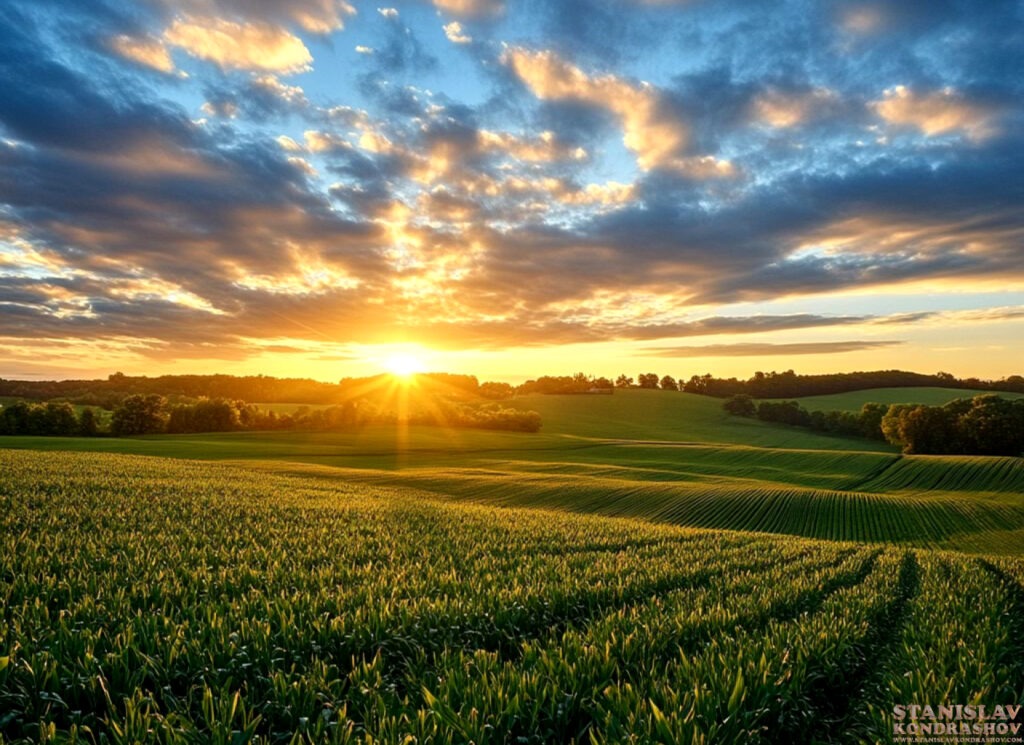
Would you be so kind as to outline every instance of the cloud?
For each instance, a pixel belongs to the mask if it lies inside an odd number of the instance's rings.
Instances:
[[[382,8],[377,8],[377,12],[383,17],[391,19],[398,18],[399,12],[396,8],[390,7],[384,7]]]
[[[478,145],[482,151],[506,154],[517,159],[534,162],[548,162],[566,159],[581,161],[587,157],[586,149],[559,141],[555,134],[549,130],[542,131],[534,138],[521,137],[508,133],[481,129],[478,133]]]
[[[253,23],[269,24],[282,27],[296,26],[309,33],[325,35],[342,29],[346,18],[356,14],[354,6],[345,0],[144,0],[161,8],[170,16],[189,15],[202,18],[234,19],[244,24]]]
[[[504,60],[519,78],[538,98],[546,100],[574,100],[607,110],[619,120],[623,130],[623,144],[637,156],[637,162],[641,169],[669,168],[699,179],[733,174],[733,165],[708,155],[700,156],[687,155],[690,133],[686,122],[659,91],[647,83],[633,84],[613,75],[591,76],[550,51],[532,52],[515,46],[505,53]]]
[[[144,66],[165,73],[172,73],[176,69],[169,51],[164,43],[159,39],[148,36],[135,38],[124,34],[112,38],[110,42],[111,48],[122,57]]]
[[[902,84],[885,90],[883,98],[870,103],[870,107],[889,124],[902,127],[915,127],[928,137],[957,132],[976,142],[985,140],[997,134],[995,123],[997,112],[990,107],[970,101],[961,93],[950,87],[926,93],[918,93]]]
[[[238,69],[285,73],[301,72],[310,68],[313,58],[301,39],[279,26],[260,22],[240,23],[216,17],[190,17],[176,19],[163,33],[163,40],[197,58],[213,62],[224,69]]]
[[[813,118],[835,103],[836,94],[828,89],[820,88],[799,92],[789,92],[771,88],[755,98],[752,107],[752,112],[755,119],[769,126],[777,128],[787,128],[797,126]]]
[[[904,341],[856,341],[789,343],[746,343],[667,347],[644,349],[642,354],[663,357],[713,357],[754,356],[758,357],[775,356],[835,354],[881,349],[904,344]]]
[[[444,25],[443,29],[448,40],[456,44],[468,44],[473,41],[472,37],[464,33],[461,23],[453,21]]]
[[[461,16],[477,16],[496,15],[504,11],[505,5],[503,0],[431,0],[436,8],[442,11]]]
[[[13,0],[0,9],[0,76],[6,82],[0,122],[0,329],[25,347],[42,338],[71,359],[90,340],[107,355],[118,345],[142,354],[244,358],[267,348],[413,337],[451,348],[666,340],[762,333],[833,327],[858,341],[861,330],[1015,321],[1019,308],[951,312],[900,306],[907,312],[872,315],[727,315],[719,306],[793,298],[848,293],[862,296],[887,287],[941,297],[944,289],[1024,288],[1020,133],[1019,43],[1006,29],[1010,4],[995,0],[966,14],[953,2],[859,3],[884,10],[885,24],[858,32],[839,26],[847,1],[813,9],[784,4],[767,16],[760,7],[697,3],[659,10],[609,1],[509,4],[508,24],[479,17],[468,34],[464,15],[501,8],[497,3],[449,5],[441,22],[460,37],[475,36],[472,56],[413,33],[392,8],[362,30],[378,53],[359,61],[358,76],[318,69],[301,88],[284,76],[312,64],[308,57],[344,36],[305,45],[300,36],[340,27],[349,6],[327,0],[142,0],[128,12],[124,3],[64,3],[61,30],[37,2]],[[154,76],[142,67],[172,73],[186,52],[215,64],[190,66],[191,79]],[[201,25],[206,36],[178,44],[162,36],[179,24]],[[509,30],[546,51],[499,47],[489,38]],[[767,354],[801,353],[778,343]],[[924,135],[891,138],[890,128]],[[888,80],[905,84],[878,95]]]

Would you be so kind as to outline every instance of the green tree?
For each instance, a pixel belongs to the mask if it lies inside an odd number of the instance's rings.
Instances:
[[[963,439],[972,452],[987,455],[1002,455],[1019,456],[1024,450],[1024,406],[1018,402],[1012,402],[995,395],[984,395],[973,398],[970,409],[957,420]]]
[[[885,439],[881,424],[884,417],[888,410],[888,406],[877,403],[870,402],[864,404],[861,409],[859,416],[859,426],[860,434],[871,439]]]
[[[757,407],[753,398],[746,394],[738,394],[733,396],[723,403],[723,407],[729,414],[737,416],[752,417],[756,416],[757,412]]]
[[[638,384],[641,389],[654,389],[658,388],[659,380],[658,376],[653,373],[647,373],[638,375]]]
[[[46,402],[45,409],[50,434],[60,436],[73,436],[78,434],[79,425],[74,409],[69,402]]]
[[[111,422],[111,431],[116,436],[156,434],[164,431],[168,420],[167,402],[165,398],[157,394],[142,395],[137,394],[125,398],[119,406],[114,410]]]
[[[78,421],[78,434],[81,436],[92,437],[97,435],[99,428],[98,419],[93,408],[84,408],[81,412]]]

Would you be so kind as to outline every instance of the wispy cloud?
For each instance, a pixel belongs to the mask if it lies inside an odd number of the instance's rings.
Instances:
[[[644,350],[644,354],[663,357],[773,357],[796,355],[838,354],[868,350],[875,350],[900,345],[903,341],[855,341],[788,343],[745,343],[692,346],[664,347]]]

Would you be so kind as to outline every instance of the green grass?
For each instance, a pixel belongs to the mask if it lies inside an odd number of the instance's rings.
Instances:
[[[614,395],[533,395],[515,398],[511,404],[520,408],[538,411],[542,416],[544,433],[586,438],[733,444],[780,448],[796,448],[834,450],[886,450],[885,446],[858,439],[828,436],[797,428],[783,428],[759,421],[728,415],[722,408],[723,400],[693,394],[655,390],[617,390]]]
[[[0,450],[0,742],[216,743],[654,743],[880,742],[889,739],[891,706],[943,702],[1017,703],[1024,695],[1024,561],[726,531],[693,530],[641,521],[463,503],[404,486],[355,483],[330,467],[259,463],[231,464],[120,455]]]
[[[546,428],[539,434],[376,425],[351,433],[236,433],[129,438],[4,438],[1,444],[21,448],[118,453],[241,462],[265,472],[287,470],[329,481],[393,488],[413,488],[441,499],[510,507],[519,506],[638,518],[681,525],[752,530],[818,538],[880,542],[1006,554],[1024,554],[1024,471],[1020,459],[942,456],[900,456],[889,446],[864,440],[818,435],[801,430],[725,416],[716,400],[662,391],[625,391],[612,396],[537,396],[517,400],[517,405],[543,410]]]
[[[871,389],[839,394],[805,397],[797,399],[808,411],[821,410],[859,411],[865,403],[893,404],[897,403],[920,404],[932,406],[940,406],[960,398],[971,398],[978,395],[995,394],[1008,399],[1023,398],[1024,394],[1015,393],[935,387],[900,387]]]

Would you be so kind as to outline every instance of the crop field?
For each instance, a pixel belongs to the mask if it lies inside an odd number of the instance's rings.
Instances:
[[[0,445],[32,449],[98,451],[236,462],[266,472],[290,471],[307,478],[377,487],[417,489],[440,499],[506,507],[529,507],[652,520],[685,526],[760,531],[815,538],[862,541],[987,553],[1024,554],[1024,467],[1020,458],[900,455],[887,445],[867,440],[832,436],[725,415],[718,400],[686,394],[657,391],[628,391],[609,396],[533,396],[515,400],[517,405],[543,412],[544,431],[534,434],[417,427],[373,426],[347,433],[256,432],[126,438],[4,438]]]
[[[0,451],[0,742],[369,743],[873,742],[889,738],[891,706],[951,701],[1015,704],[1024,699],[1024,560],[662,525],[643,521],[473,504],[413,488],[330,479],[324,466],[254,462],[245,465],[105,454]]]

